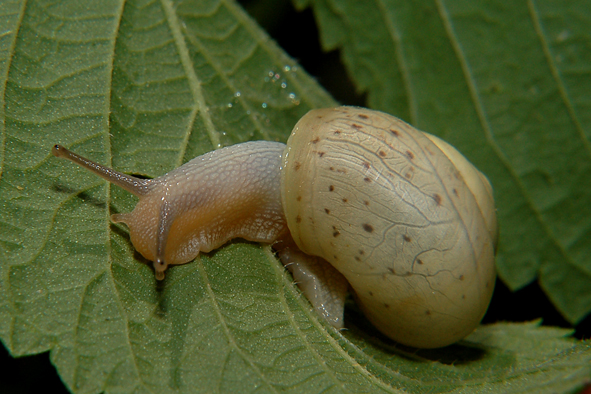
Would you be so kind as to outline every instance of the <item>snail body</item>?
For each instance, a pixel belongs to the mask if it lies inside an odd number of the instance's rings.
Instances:
[[[144,180],[120,173],[85,159],[57,145],[53,149],[54,155],[69,159],[138,196],[139,200],[133,212],[112,215],[113,222],[123,222],[129,227],[132,244],[146,258],[153,261],[157,279],[163,279],[167,265],[188,263],[201,252],[208,252],[235,238],[274,244],[278,254],[315,308],[333,325],[341,328],[345,294],[349,285],[365,315],[382,333],[403,344],[428,348],[446,346],[466,336],[479,324],[489,304],[495,280],[494,257],[497,230],[492,190],[487,179],[450,145],[385,113],[353,107],[309,111],[296,125],[286,145],[265,141],[249,142],[217,150],[198,157],[159,178]]]
[[[154,262],[156,279],[164,279],[164,273],[169,265],[183,264],[195,259],[200,252],[208,252],[217,248],[234,238],[243,238],[251,241],[271,243],[287,230],[280,200],[280,174],[279,170],[284,144],[266,141],[246,143],[207,153],[158,178],[146,180],[120,173],[79,156],[58,145],[54,146],[52,152],[56,156],[70,159],[139,197],[139,202],[131,213],[118,213],[111,216],[113,223],[123,222],[129,227],[131,240],[135,248],[147,259]]]

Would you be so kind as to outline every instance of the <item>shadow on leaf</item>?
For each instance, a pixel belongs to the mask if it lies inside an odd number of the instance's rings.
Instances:
[[[97,207],[102,209],[106,208],[106,203],[103,201],[95,198],[91,196],[85,191],[80,192],[79,189],[75,189],[59,183],[55,183],[52,188],[54,192],[67,194],[71,195],[75,195],[81,199],[85,202],[93,205]]]
[[[448,365],[458,366],[481,361],[487,357],[487,350],[461,341],[446,347],[434,349],[420,349],[407,346],[398,343],[387,337],[376,329],[364,316],[353,301],[347,303],[345,318],[345,325],[348,329],[347,337],[352,336],[367,342],[387,353],[401,357],[409,360],[418,361],[433,361]]]

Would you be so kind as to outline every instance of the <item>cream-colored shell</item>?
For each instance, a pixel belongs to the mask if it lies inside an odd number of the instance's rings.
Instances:
[[[403,344],[419,347],[438,347],[453,343],[470,333],[480,322],[490,302],[495,280],[494,255],[497,229],[492,190],[487,179],[451,146],[437,138],[426,134],[390,115],[361,108],[343,107],[311,111],[295,125],[283,158],[282,201],[288,226],[297,245],[303,252],[324,258],[346,277],[354,291],[359,304],[370,321],[386,335]]]

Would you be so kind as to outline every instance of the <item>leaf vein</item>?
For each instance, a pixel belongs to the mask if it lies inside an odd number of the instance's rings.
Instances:
[[[399,32],[394,25],[392,18],[388,17],[388,7],[385,5],[383,0],[376,0],[376,3],[381,15],[382,15],[394,47],[395,56],[398,61],[399,68],[402,75],[402,80],[409,107],[410,119],[410,124],[416,124],[418,119],[418,113],[416,100],[413,94],[413,89],[411,81],[410,74],[408,67],[408,63],[405,57]]]
[[[546,60],[551,71],[552,76],[556,83],[562,99],[567,110],[569,116],[573,122],[578,135],[582,142],[587,154],[591,156],[591,146],[590,142],[586,137],[583,128],[570,99],[565,85],[557,66],[552,56],[552,52],[545,36],[544,32],[534,0],[528,0],[528,9],[537,35],[543,50]]]
[[[212,288],[204,265],[201,258],[198,256],[194,263],[199,267],[199,271],[203,281],[207,295],[211,301],[212,306],[223,330],[225,336],[231,346],[251,368],[269,388],[273,392],[278,392],[272,384],[246,352],[241,349],[231,333],[217,300],[217,298]]]
[[[472,74],[466,57],[452,26],[451,19],[444,4],[444,0],[436,0],[438,11],[444,25],[444,28],[460,64],[479,120],[488,143],[503,166],[513,179],[529,208],[540,225],[541,228],[549,240],[557,249],[564,261],[576,268],[579,269],[575,261],[569,255],[564,246],[552,232],[525,186],[511,165],[507,157],[503,153],[493,137],[491,127],[488,121],[484,106],[479,96],[477,85]]]
[[[162,5],[181,60],[182,65],[185,70],[191,92],[195,101],[193,108],[190,115],[191,116],[183,142],[180,148],[177,163],[178,165],[182,164],[194,123],[196,117],[200,114],[210,140],[214,147],[220,147],[220,136],[214,125],[208,110],[205,98],[202,90],[201,83],[195,71],[183,34],[180,22],[176,14],[173,6],[170,0],[161,0]]]

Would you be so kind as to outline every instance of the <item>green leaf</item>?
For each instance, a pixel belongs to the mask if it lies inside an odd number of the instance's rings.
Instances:
[[[236,241],[187,265],[171,268],[164,283],[156,283],[151,267],[133,250],[126,227],[109,223],[109,213],[131,211],[135,198],[69,163],[55,159],[49,152],[53,143],[61,143],[90,158],[123,171],[150,176],[160,175],[197,155],[217,147],[252,139],[285,140],[297,120],[311,108],[335,105],[334,101],[266,36],[232,1],[103,1],[3,2],[0,9],[4,30],[0,43],[0,71],[2,95],[0,209],[0,338],[14,357],[48,351],[64,384],[73,392],[95,393],[160,392],[482,392],[567,391],[581,386],[590,375],[591,343],[565,338],[570,332],[528,324],[483,326],[463,342],[445,349],[418,352],[381,340],[351,308],[347,320],[348,331],[341,333],[321,322],[268,247]]]
[[[577,388],[579,378],[583,381],[588,380],[589,370],[585,363],[588,356],[588,344],[565,340],[568,330],[546,327],[538,328],[540,322],[514,324],[502,323],[486,326],[482,326],[460,343],[442,350],[416,350],[405,354],[407,359],[393,357],[389,349],[382,344],[380,348],[368,347],[365,343],[372,340],[368,338],[363,341],[357,338],[347,337],[364,350],[364,356],[370,358],[373,362],[367,365],[368,370],[396,387],[402,387],[411,392],[465,393],[494,392],[544,393],[565,392]],[[547,368],[543,360],[549,361],[551,365]],[[398,373],[394,376],[390,375],[392,370]],[[571,375],[574,380],[563,378]],[[398,381],[403,377],[403,386]]]
[[[559,311],[571,323],[580,322],[591,310],[591,59],[589,27],[591,20],[591,3],[580,0],[554,1],[455,1],[411,2],[400,0],[373,1],[333,0],[293,0],[301,8],[311,3],[319,24],[325,49],[340,48],[344,62],[360,90],[367,91],[370,106],[397,115],[422,129],[441,136],[457,147],[491,179],[495,191],[500,227],[500,241],[497,262],[499,275],[514,291],[537,279]]]

